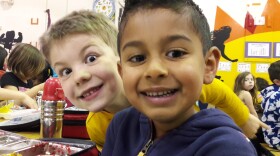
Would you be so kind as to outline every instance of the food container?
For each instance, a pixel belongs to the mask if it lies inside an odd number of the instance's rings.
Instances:
[[[40,130],[40,134],[41,138],[61,138],[62,135],[63,115],[65,104],[65,99],[63,90],[59,81],[58,78],[53,78],[51,77],[45,82],[44,89],[42,97],[41,109]]]
[[[51,155],[62,156],[60,155],[67,156],[84,156],[89,155],[94,156],[98,156],[97,149],[96,151],[95,144],[92,142],[87,140],[71,139],[66,139],[48,138],[40,140],[29,139],[14,133],[2,130],[0,130],[0,155],[9,156],[34,156]]]

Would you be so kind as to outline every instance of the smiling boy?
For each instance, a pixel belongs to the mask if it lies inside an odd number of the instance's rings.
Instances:
[[[211,40],[209,27],[206,19],[199,8],[193,1],[187,0],[178,0],[174,1],[164,0],[126,0],[125,5],[119,28],[118,48],[121,59],[119,66],[119,71],[123,80],[124,90],[129,102],[133,107],[124,110],[115,115],[108,129],[105,144],[102,153],[103,156],[124,155],[132,156],[135,155],[147,155],[151,156],[168,155],[216,155],[256,155],[254,148],[250,142],[246,139],[239,129],[228,116],[216,109],[211,109],[203,110],[197,113],[194,109],[194,104],[199,98],[201,93],[202,85],[211,83],[216,73],[220,55],[219,50],[215,47],[211,47]]]

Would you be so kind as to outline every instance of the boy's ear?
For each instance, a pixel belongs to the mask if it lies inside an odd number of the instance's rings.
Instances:
[[[221,56],[220,51],[217,47],[214,46],[210,48],[205,57],[205,66],[206,64],[205,68],[204,79],[204,84],[210,84],[213,80],[214,79],[218,68],[219,62]]]
[[[278,86],[280,86],[280,80],[278,79],[274,79],[273,82],[275,84]]]
[[[120,61],[119,60],[117,64],[118,70],[118,72],[122,79],[122,69]]]

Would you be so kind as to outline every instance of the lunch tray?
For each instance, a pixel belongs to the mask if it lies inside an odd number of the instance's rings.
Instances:
[[[33,156],[46,155],[50,155],[79,156],[88,156],[86,155],[98,156],[98,153],[93,142],[85,140],[71,139],[55,139],[51,138],[38,140],[30,139],[24,137],[14,133],[2,130],[0,130],[0,155],[21,156]]]

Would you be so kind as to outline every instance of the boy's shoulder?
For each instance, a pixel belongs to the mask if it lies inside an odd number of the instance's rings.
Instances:
[[[230,127],[239,131],[241,130],[236,126],[236,125],[232,119],[226,114],[218,109],[213,108],[211,109],[205,109],[200,111],[192,116],[186,121],[184,125],[188,127],[188,126],[195,127],[201,127],[201,129],[214,129],[220,127]]]
[[[215,155],[214,152],[219,152],[219,155],[231,155],[229,154],[238,155],[255,155],[254,148],[247,137],[242,133],[240,129],[228,115],[221,111],[216,109],[206,109],[199,112],[193,116],[183,125],[181,135],[183,140],[188,140],[192,142],[188,149],[192,152],[191,148],[200,147],[199,152],[203,153],[207,153],[210,155]],[[208,150],[214,147],[219,151],[213,150]],[[236,151],[236,149],[243,149],[243,151]],[[183,136],[190,136],[184,138]],[[195,139],[193,141],[190,139]],[[190,130],[192,133],[190,134]]]
[[[265,98],[274,98],[275,95],[280,94],[280,86],[279,86],[275,84],[271,85],[267,87],[261,91],[261,95]]]

